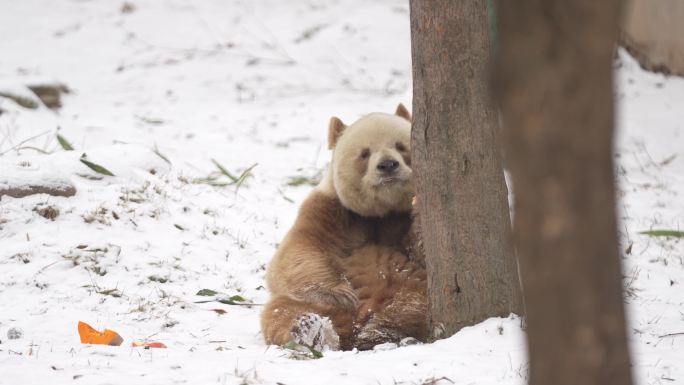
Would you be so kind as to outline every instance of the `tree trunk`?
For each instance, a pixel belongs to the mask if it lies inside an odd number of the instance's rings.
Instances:
[[[526,305],[530,367],[530,384],[577,384],[590,385],[631,384],[631,377],[623,305],[620,261],[617,238],[612,148],[614,118],[613,113],[612,59],[618,31],[619,0],[502,0],[498,2],[499,32],[499,56],[497,64],[497,82],[504,125],[507,161],[512,177],[515,196],[514,236],[519,258]]]
[[[460,1],[438,0],[411,0],[410,5],[414,91],[413,105],[412,158],[420,220],[428,275],[429,325],[434,338],[449,336],[465,326],[471,325],[493,316],[508,316],[511,312],[522,313],[521,297],[516,260],[510,242],[510,216],[497,133],[497,116],[488,94],[487,73],[490,51],[487,16],[487,0]]]

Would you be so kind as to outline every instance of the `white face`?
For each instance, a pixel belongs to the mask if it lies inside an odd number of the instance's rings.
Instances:
[[[333,158],[333,180],[335,188],[343,205],[360,215],[376,217],[383,216],[391,212],[410,212],[413,193],[413,178],[410,155],[410,124],[406,119],[390,114],[375,113],[362,118],[344,130],[335,147]]]

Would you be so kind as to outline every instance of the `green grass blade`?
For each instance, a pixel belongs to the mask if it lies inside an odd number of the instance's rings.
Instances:
[[[682,231],[668,230],[651,230],[647,231],[642,231],[638,233],[640,234],[658,237],[671,237],[684,238],[684,232]]]
[[[198,296],[213,296],[218,294],[218,292],[210,289],[201,289],[195,294]]]
[[[83,154],[83,155],[80,159],[81,162],[94,171],[100,174],[106,175],[109,176],[115,176],[113,173],[104,167],[98,164],[89,161],[85,159],[85,154]]]
[[[259,164],[257,163],[256,163],[244,170],[240,176],[239,176],[237,182],[236,180],[236,185],[238,189],[239,189],[248,177],[252,176],[254,175],[250,172]]]
[[[319,351],[310,346],[306,345],[305,345],[309,350],[315,359],[318,359],[323,357],[323,354]]]
[[[311,355],[311,358],[316,359],[322,358],[323,354],[319,351],[308,345],[304,344],[300,344],[293,341],[291,341],[281,346],[282,348],[290,350],[296,353],[304,353],[308,350]],[[299,356],[294,356],[290,358],[303,359],[303,357]]]
[[[135,115],[136,118],[145,123],[153,125],[159,125],[164,123],[164,120],[156,118],[152,118],[144,116],[139,115]]]
[[[155,143],[153,150],[154,153],[162,159],[168,164],[170,165],[172,164],[170,160],[164,155],[160,152],[156,144]]]
[[[57,132],[56,137],[61,147],[66,151],[72,151],[75,149],[74,148],[68,140],[58,133]]]
[[[0,92],[0,97],[4,97],[9,99],[13,101],[22,107],[30,109],[37,109],[39,106],[39,104],[33,100],[22,96],[7,92]]]
[[[246,301],[246,299],[238,295],[235,295],[230,297],[226,298],[217,299],[217,302],[224,304],[232,305],[236,305],[238,304]]]
[[[233,183],[237,183],[239,178],[235,176],[231,173],[223,166],[217,161],[215,159],[211,159],[211,160],[221,173],[229,178]]]
[[[287,186],[294,187],[296,187],[304,185],[316,186],[320,180],[316,179],[318,178],[299,175],[300,176],[292,176],[288,178],[287,183],[286,181]]]

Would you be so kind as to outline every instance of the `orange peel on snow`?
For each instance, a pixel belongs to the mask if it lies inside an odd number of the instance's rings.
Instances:
[[[100,332],[93,328],[85,322],[79,321],[78,326],[78,330],[81,343],[86,344],[96,344],[118,346],[122,344],[123,338],[116,332],[112,330],[106,329],[102,332]]]
[[[153,348],[166,348],[168,347],[164,344],[160,342],[139,342],[135,341],[132,343],[132,347],[142,347],[146,349]]]

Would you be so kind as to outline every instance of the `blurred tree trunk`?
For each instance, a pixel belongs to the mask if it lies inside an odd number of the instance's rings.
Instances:
[[[530,367],[530,384],[624,385],[632,382],[630,369],[623,304],[620,260],[617,237],[612,149],[614,119],[613,108],[612,62],[619,21],[619,0],[499,0],[499,36],[496,86],[499,93],[504,128],[507,161],[512,177],[515,199],[514,237],[519,259],[526,305]]]
[[[490,47],[487,16],[487,0],[460,1],[438,0],[411,0],[410,5],[414,90],[413,107],[412,158],[428,278],[429,308],[428,321],[434,338],[449,336],[465,326],[472,325],[492,316],[507,316],[512,312],[521,314],[522,307],[517,264],[510,240],[510,216],[498,138],[497,114],[489,98],[487,76]]]
[[[622,45],[638,60],[642,67],[652,71],[662,72],[666,74],[675,74],[684,76],[684,22],[684,2],[680,0],[631,0],[626,3],[625,18],[622,27]]]

